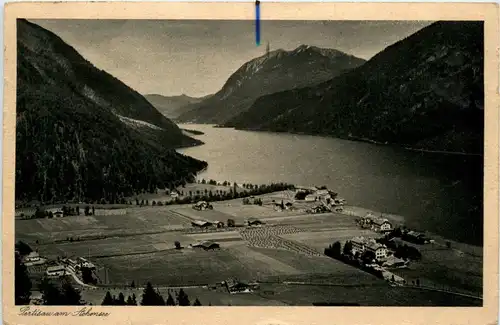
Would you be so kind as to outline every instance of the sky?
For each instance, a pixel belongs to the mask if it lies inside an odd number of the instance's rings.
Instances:
[[[157,94],[172,96],[184,94],[195,97],[199,97],[217,92],[234,72],[246,62],[265,53],[266,42],[270,42],[270,49],[292,50],[303,44],[336,49],[367,60],[388,46],[414,33],[433,22],[408,21],[261,21],[261,46],[256,46],[254,21],[186,20],[30,20],[55,33],[97,67],[106,71],[142,94]]]

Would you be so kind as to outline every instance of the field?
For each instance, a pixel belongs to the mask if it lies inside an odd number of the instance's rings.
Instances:
[[[128,234],[138,234],[148,232],[166,231],[185,227],[190,224],[190,220],[171,212],[167,207],[135,207],[127,209],[127,214],[121,215],[93,216],[77,216],[53,219],[43,219],[21,220],[16,221],[15,225],[16,229],[16,238],[21,240],[32,241],[38,240],[42,242],[66,239],[68,237],[79,237],[83,238],[87,236],[107,235],[112,236]]]
[[[419,245],[411,245],[416,247],[421,251],[423,256],[422,261],[413,264],[407,269],[402,269],[394,272],[412,281],[418,279],[422,285],[453,290],[459,292],[467,293],[477,295],[481,295],[483,282],[482,271],[483,264],[482,255],[475,255],[458,250],[451,250],[436,244],[423,246]]]
[[[287,285],[275,284],[261,285],[260,295],[266,297],[281,301],[287,304],[310,306],[314,303],[328,303],[341,305],[356,304],[363,306],[482,306],[481,301],[466,297],[448,294],[442,292],[430,291],[408,288],[396,288],[385,285],[337,286]]]
[[[158,286],[165,285],[181,286],[213,284],[227,279],[233,277],[244,279],[251,277],[251,272],[235,259],[230,253],[223,249],[216,251],[208,251],[193,249],[185,249],[181,250],[171,250],[157,253],[99,259],[98,263],[104,266],[108,269],[108,275],[111,282],[118,284],[128,284],[134,281],[137,283],[144,283],[148,281]]]
[[[276,211],[269,202],[289,197],[289,193],[273,193],[263,196],[264,206],[243,205],[241,199],[214,203],[214,210],[199,211],[192,209],[190,205],[152,206],[143,207],[129,206],[124,215],[104,215],[69,217],[53,219],[16,220],[16,239],[25,241],[43,256],[50,258],[78,256],[87,257],[98,266],[100,282],[119,287],[128,286],[132,281],[141,285],[149,281],[158,287],[211,285],[229,278],[236,278],[243,281],[258,280],[265,288],[252,294],[232,295],[201,288],[189,288],[204,304],[223,305],[274,305],[281,304],[310,305],[317,300],[334,303],[356,302],[362,305],[447,304],[465,304],[468,298],[450,298],[449,294],[405,288],[394,288],[370,274],[323,255],[323,249],[336,241],[342,242],[355,236],[376,237],[377,233],[357,228],[354,216],[364,212],[358,208],[346,207],[348,213],[302,214],[298,211]],[[410,264],[410,268],[393,271],[410,281],[418,278],[426,286],[480,295],[482,286],[481,268],[482,252],[465,245],[453,242],[453,250],[446,249],[441,240],[433,246],[418,246],[424,257],[422,261]],[[263,227],[243,227],[214,230],[201,230],[191,226],[191,220],[219,220],[225,222],[230,218],[242,223],[251,216],[266,222]],[[189,244],[207,240],[219,243],[221,250],[209,251],[191,248]],[[105,292],[94,291],[84,293],[93,297],[92,301],[102,300]],[[303,285],[284,285],[288,281],[299,282]],[[175,241],[179,241],[183,249],[175,249]],[[38,271],[31,273],[32,278],[40,275]],[[415,295],[415,300],[410,300],[411,293]],[[66,241],[71,236],[74,241]]]
[[[230,294],[226,292],[216,291],[205,288],[183,288],[192,303],[197,297],[202,305],[206,306],[210,305],[217,306],[267,306],[271,305],[276,306],[285,306],[285,303],[271,298],[260,296],[256,294]],[[130,295],[135,294],[139,304],[140,302],[144,288],[137,288],[133,289],[129,288],[123,289],[105,288],[101,288],[97,290],[88,289],[82,291],[82,299],[95,305],[100,305],[107,291],[108,291],[117,298],[120,292],[124,294],[125,299]],[[170,289],[159,287],[159,291],[166,300],[167,296],[170,291],[174,298],[175,294],[178,289]]]

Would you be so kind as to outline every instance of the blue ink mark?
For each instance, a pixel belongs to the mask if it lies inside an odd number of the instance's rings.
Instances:
[[[255,3],[256,16],[255,25],[256,41],[256,45],[259,46],[260,44],[260,1],[258,0]]]

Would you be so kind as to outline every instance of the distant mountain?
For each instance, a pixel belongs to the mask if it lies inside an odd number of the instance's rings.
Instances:
[[[200,98],[196,98],[185,95],[175,96],[165,96],[157,94],[148,94],[143,96],[159,111],[168,118],[173,119],[177,118],[181,113],[185,112],[184,107],[190,104],[195,104],[200,102],[212,96],[211,95]]]
[[[224,125],[243,129],[277,131],[327,135],[403,145],[421,149],[481,153],[483,148],[484,127],[483,22],[436,22],[387,48],[361,66],[320,85],[276,93],[259,98],[249,110],[233,118]]]
[[[16,150],[16,199],[21,201],[34,200],[45,202],[76,200],[105,200],[115,202],[123,196],[181,183],[191,178],[193,174],[205,167],[206,163],[176,153],[173,148],[201,143],[184,135],[176,125],[161,114],[142,96],[112,76],[96,68],[56,35],[21,18],[17,23],[17,97]]]
[[[199,103],[191,104],[184,108],[186,111],[176,119],[183,122],[212,123],[220,124],[248,109],[258,97],[280,91],[312,85],[328,80],[346,71],[359,66],[365,62],[364,60],[333,49],[324,49],[312,46],[302,45],[292,51],[277,50],[252,60],[246,63],[229,77],[222,89],[213,96]]]

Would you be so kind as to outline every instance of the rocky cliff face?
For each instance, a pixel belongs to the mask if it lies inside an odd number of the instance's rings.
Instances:
[[[424,149],[481,153],[483,148],[483,108],[484,104],[483,69],[483,22],[437,22],[387,48],[359,67],[319,85],[276,93],[258,98],[249,110],[233,118],[224,125],[246,129],[312,133],[406,145]]]
[[[175,147],[197,144],[196,140],[186,137],[176,125],[161,114],[142,96],[112,76],[96,68],[57,36],[42,28],[25,20],[18,20],[17,59],[17,95],[16,152],[16,200],[37,200],[48,202],[89,199],[94,200],[104,199],[115,202],[123,196],[146,190],[152,190],[159,186],[167,186],[185,181],[207,164],[178,154],[174,151]]]
[[[186,113],[180,115],[177,120],[185,122],[210,123],[220,124],[248,109],[258,97],[280,91],[312,85],[331,79],[343,72],[359,66],[364,63],[364,60],[348,55],[342,52],[330,49],[322,49],[317,47],[302,45],[292,51],[276,50],[248,62],[231,75],[220,91],[208,99],[196,104],[186,106]]]

